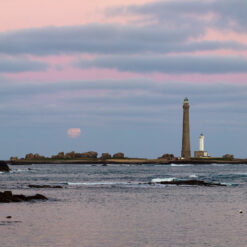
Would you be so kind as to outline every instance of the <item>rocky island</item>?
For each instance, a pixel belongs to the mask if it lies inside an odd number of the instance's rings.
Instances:
[[[178,157],[176,157],[172,154],[164,154],[160,157],[152,159],[144,158],[132,158],[126,157],[124,153],[120,152],[116,153],[112,155],[108,153],[102,153],[100,157],[98,157],[98,153],[94,151],[79,153],[73,151],[68,153],[60,152],[58,154],[47,157],[37,154],[28,153],[24,158],[11,157],[8,163],[12,165],[18,165],[41,164],[100,164],[104,165],[111,164],[131,164],[135,165],[150,164],[160,164],[164,165],[175,164],[234,164],[247,164],[247,159],[235,159],[233,155],[227,154],[220,157],[194,158],[183,159]]]

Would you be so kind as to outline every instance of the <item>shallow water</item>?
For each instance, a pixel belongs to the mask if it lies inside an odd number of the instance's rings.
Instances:
[[[50,199],[46,202],[28,202],[13,204],[0,204],[0,227],[1,247],[69,247],[125,247],[150,246],[154,247],[165,246],[177,247],[184,246],[225,246],[245,246],[247,241],[246,233],[247,225],[247,165],[195,165],[180,166],[146,165],[139,166],[115,165],[102,166],[82,165],[34,165],[30,166],[12,166],[12,174],[0,174],[0,190],[11,190],[16,193],[32,194],[40,192]],[[170,186],[154,183],[150,185],[148,182],[168,181],[174,179],[198,179],[209,182],[219,182],[229,185],[225,187]],[[29,184],[63,185],[63,189],[28,189]],[[7,215],[12,215],[12,219],[6,219]],[[239,214],[239,210],[243,210],[243,214]]]

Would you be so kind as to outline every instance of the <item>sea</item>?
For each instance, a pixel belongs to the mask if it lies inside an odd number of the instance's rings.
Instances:
[[[247,245],[247,165],[212,164],[208,165],[152,165],[92,165],[77,165],[73,164],[61,165],[36,164],[25,166],[11,166],[11,173],[0,173],[0,191],[10,190],[17,194],[32,195],[38,193],[45,195],[50,200],[28,202],[0,204],[0,247],[187,247],[193,246],[200,247],[243,247]],[[161,181],[175,181],[198,180],[213,183],[220,183],[227,186],[164,185],[160,184]],[[62,188],[29,188],[29,185],[41,185],[62,186]],[[8,219],[7,215],[13,217]]]

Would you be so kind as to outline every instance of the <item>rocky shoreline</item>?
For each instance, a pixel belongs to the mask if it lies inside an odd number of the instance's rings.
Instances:
[[[120,164],[124,165],[125,164],[132,165],[155,164],[165,165],[176,164],[195,164],[193,165],[202,164],[208,165],[211,164],[247,164],[247,159],[235,159],[231,160],[215,159],[196,159],[178,160],[156,159],[129,158],[119,159],[101,159],[97,158],[95,159],[60,159],[54,160],[50,159],[38,160],[25,160],[7,161],[8,164],[12,165],[16,165],[49,164],[100,164],[104,165],[111,164]]]
[[[37,194],[33,196],[27,196],[20,194],[13,194],[12,191],[3,191],[5,192],[0,192],[0,203],[20,202],[23,202],[37,200],[47,200],[49,199],[44,196],[45,195]]]

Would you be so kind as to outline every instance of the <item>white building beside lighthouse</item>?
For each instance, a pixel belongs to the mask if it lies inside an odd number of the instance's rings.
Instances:
[[[204,151],[204,136],[205,135],[201,134],[199,140],[199,151]]]
[[[194,153],[194,157],[197,158],[198,158],[208,157],[208,152],[204,150],[204,136],[202,133],[199,138],[199,151],[195,151]]]

